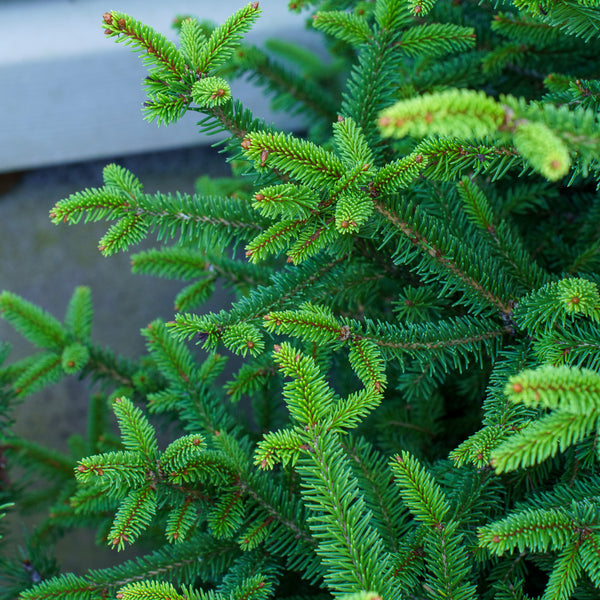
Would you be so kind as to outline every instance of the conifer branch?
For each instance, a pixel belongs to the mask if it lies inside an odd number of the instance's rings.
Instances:
[[[381,214],[398,232],[407,238],[424,253],[430,257],[442,267],[485,300],[494,306],[502,313],[506,315],[512,314],[512,307],[510,303],[487,290],[482,284],[467,273],[449,257],[445,256],[427,237],[414,228],[407,222],[403,220],[392,210],[376,201],[374,203],[375,210]]]

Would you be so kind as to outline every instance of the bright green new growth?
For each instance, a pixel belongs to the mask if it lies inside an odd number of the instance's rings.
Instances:
[[[331,59],[286,40],[272,40],[257,48],[242,40],[261,14],[258,2],[247,4],[218,26],[189,16],[177,17],[178,43],[122,12],[103,14],[105,35],[141,53],[147,66],[145,118],[168,126],[188,111],[201,113],[200,131],[226,134],[220,145],[232,164],[232,178],[199,178],[195,195],[147,193],[133,173],[113,163],[105,168],[103,186],[73,193],[50,210],[54,224],[112,220],[98,247],[105,256],[123,251],[154,234],[161,244],[132,255],[133,272],[183,281],[171,321],[154,320],[141,331],[148,352],[138,359],[126,359],[93,343],[91,289],[76,288],[62,321],[10,291],[0,293],[0,314],[40,351],[8,364],[8,348],[0,346],[0,494],[1,510],[49,506],[48,516],[14,555],[12,540],[0,560],[0,600],[271,600],[439,600],[588,600],[600,591],[600,492],[598,439],[600,400],[600,163],[599,2],[512,2],[498,6],[426,0],[297,0],[289,8],[311,10]],[[48,448],[10,432],[12,404],[70,375],[89,376],[94,386],[86,431],[72,435],[67,453]],[[137,558],[103,569],[62,574],[48,550],[63,533],[78,526],[94,527],[100,545],[140,551]],[[248,76],[274,98],[274,107],[307,117],[307,132],[281,131],[257,118],[232,95],[231,79]],[[235,296],[229,307],[209,313],[202,306],[223,283]],[[18,488],[10,482],[13,464],[23,466],[26,477]],[[231,354],[240,362],[226,369]]]

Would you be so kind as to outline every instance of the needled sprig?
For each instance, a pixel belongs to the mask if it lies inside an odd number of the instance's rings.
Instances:
[[[505,392],[512,402],[552,411],[527,424],[504,441],[494,449],[491,456],[492,464],[498,472],[512,471],[519,467],[538,464],[575,444],[598,429],[598,409],[600,402],[600,377],[596,372],[585,369],[546,366],[535,370],[524,371],[509,379]]]
[[[372,525],[356,480],[349,471],[348,462],[340,450],[337,432],[346,427],[352,427],[378,404],[382,394],[374,389],[350,396],[346,402],[337,400],[313,359],[301,353],[291,345],[284,343],[274,348],[274,358],[285,375],[292,378],[284,387],[284,396],[293,421],[297,425],[292,428],[270,433],[259,443],[254,462],[264,469],[270,469],[276,461],[292,462],[302,477],[305,502],[311,511],[320,514],[318,518],[309,520],[312,531],[319,541],[317,550],[327,569],[325,579],[332,588],[342,593],[349,593],[353,590],[387,592],[393,599],[398,594],[392,584],[389,560],[383,550],[382,542]]]
[[[518,152],[527,160],[534,170],[550,180],[557,180],[568,173],[571,163],[568,139],[540,120],[530,120],[531,112],[520,115],[514,111],[519,109],[519,104],[509,97],[505,98],[505,103],[499,102],[481,92],[454,89],[420,96],[398,102],[380,113],[378,123],[382,136],[402,138],[408,135],[415,137],[436,136],[457,137],[469,140],[489,137],[505,140],[509,133]],[[574,122],[579,118],[576,112],[570,116]]]
[[[163,453],[159,452],[154,429],[142,412],[127,397],[116,397],[112,404],[117,419],[125,450],[105,453],[87,457],[80,461],[74,473],[82,488],[71,501],[78,513],[94,512],[97,508],[97,496],[104,496],[118,502],[118,507],[107,538],[108,543],[120,550],[137,539],[150,525],[160,505],[164,505],[165,499],[171,507],[166,526],[166,536],[171,542],[182,541],[191,530],[196,521],[196,507],[191,501],[194,496],[193,488],[185,487],[205,478],[210,473],[223,470],[218,464],[222,459],[215,453],[208,455],[202,435],[193,434],[180,438],[168,446]],[[176,489],[180,494],[172,495]]]
[[[463,598],[475,598],[476,588],[472,581],[473,575],[469,564],[464,533],[460,531],[460,524],[449,516],[450,505],[445,493],[416,457],[405,451],[391,458],[390,465],[403,501],[408,507],[415,519],[426,527],[423,537],[424,565],[429,572],[427,579],[433,595],[440,597]],[[452,555],[452,561],[447,559]]]

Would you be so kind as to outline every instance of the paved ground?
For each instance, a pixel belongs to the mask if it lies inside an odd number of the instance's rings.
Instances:
[[[97,242],[106,229],[105,223],[54,226],[47,216],[55,202],[80,189],[100,185],[102,167],[111,160],[42,169],[26,173],[7,191],[0,194],[0,288],[15,292],[36,303],[62,319],[68,301],[75,286],[83,284],[91,286],[95,309],[93,339],[126,356],[135,356],[143,350],[143,341],[138,331],[158,315],[169,320],[173,314],[173,298],[182,286],[176,282],[131,274],[128,254],[105,258],[97,251]],[[65,451],[67,436],[76,431],[84,431],[89,392],[85,384],[72,377],[29,399],[18,408],[16,432]],[[228,175],[228,168],[222,155],[209,148],[198,148],[115,160],[139,176],[148,192],[159,190],[193,192],[196,177],[203,174]],[[56,548],[65,568],[78,570],[81,566],[81,549],[91,544],[89,536],[69,537]],[[0,340],[9,341],[13,347],[12,359],[29,355],[32,347],[4,321],[0,319]],[[107,551],[93,558],[96,567],[112,563],[114,554]]]

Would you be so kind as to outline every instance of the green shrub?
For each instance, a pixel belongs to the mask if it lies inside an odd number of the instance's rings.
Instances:
[[[152,234],[161,244],[132,256],[133,271],[183,280],[172,322],[153,321],[143,331],[148,353],[137,361],[125,360],[91,341],[92,302],[88,288],[76,289],[63,322],[8,291],[0,296],[1,315],[41,349],[38,354],[1,368],[2,401],[6,406],[70,374],[88,376],[100,386],[91,398],[88,436],[72,446],[80,454],[68,457],[5,431],[1,445],[9,466],[23,464],[47,483],[52,507],[29,541],[27,557],[3,558],[4,599],[245,600],[345,597],[356,599],[597,599],[600,587],[600,489],[598,440],[600,399],[600,220],[599,25],[598,1],[488,3],[406,0],[299,0],[290,7],[315,9],[310,25],[321,32],[332,58],[323,64],[312,52],[278,40],[261,49],[243,44],[243,37],[261,13],[255,1],[216,27],[189,17],[178,18],[179,46],[130,16],[114,11],[102,16],[106,35],[142,54],[147,65],[145,118],[169,125],[188,111],[201,112],[203,132],[228,132],[220,147],[234,169],[231,179],[201,182],[198,195],[146,194],[134,174],[115,164],[105,167],[103,187],[75,193],[51,209],[54,223],[114,220],[98,247],[105,256],[125,250]],[[118,550],[139,542],[140,557],[112,568],[60,575],[47,549],[63,532],[78,526],[95,526],[100,541]],[[228,80],[247,73],[266,90],[280,109],[303,114],[310,126],[306,137],[273,129],[232,98]],[[217,281],[231,285],[237,298],[228,311],[201,312]],[[239,355],[243,365],[222,384],[226,356]],[[155,422],[179,433],[169,444],[157,443]],[[5,491],[6,501],[32,502],[26,489]],[[110,434],[110,412],[119,424],[120,440]]]

